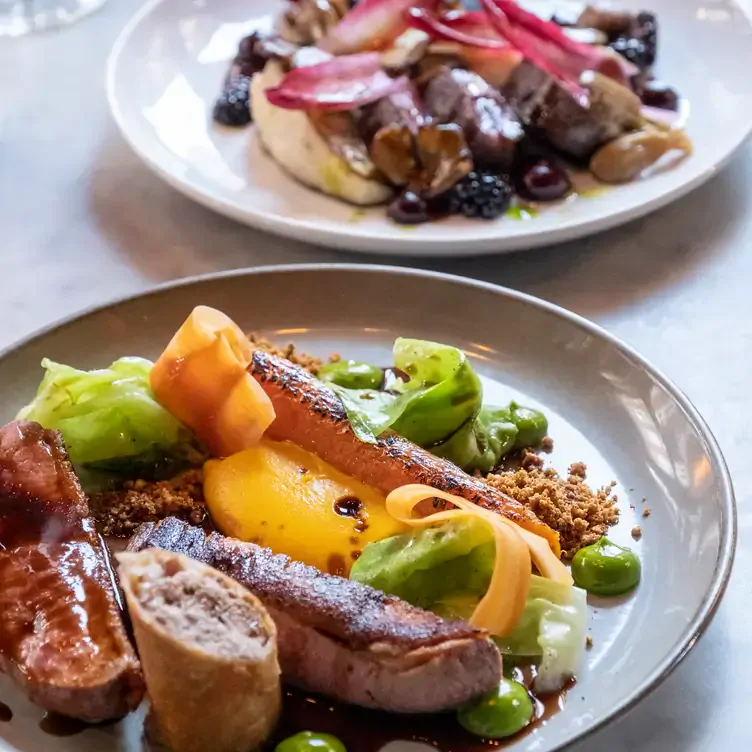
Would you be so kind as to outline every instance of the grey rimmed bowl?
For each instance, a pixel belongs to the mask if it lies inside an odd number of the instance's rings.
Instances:
[[[626,345],[588,321],[546,302],[492,285],[436,273],[363,265],[304,265],[247,270],[186,280],[89,311],[42,331],[0,354],[0,417],[6,422],[32,397],[42,375],[40,359],[47,357],[86,369],[102,366],[125,354],[155,358],[195,304],[219,307],[245,328],[323,356],[335,351],[350,357],[387,364],[396,335],[438,340],[464,348],[482,378],[488,402],[516,399],[546,410],[555,447],[550,462],[564,472],[571,462],[585,461],[592,486],[617,481],[622,519],[609,537],[632,546],[643,561],[643,582],[629,599],[593,602],[588,621],[594,645],[563,711],[510,749],[549,752],[585,736],[631,708],[660,683],[681,660],[707,626],[723,594],[732,564],[736,535],[735,501],[729,474],[715,439],[699,414],[679,389]],[[142,749],[139,715],[109,728],[93,729],[69,738],[48,737],[37,727],[42,714],[1,678],[0,697],[15,713],[12,722],[0,724],[0,752],[23,750],[98,752],[115,748],[132,752]],[[389,752],[416,750],[415,745],[396,743]],[[630,532],[640,524],[643,538],[635,542]],[[649,518],[641,517],[646,505],[652,510]]]

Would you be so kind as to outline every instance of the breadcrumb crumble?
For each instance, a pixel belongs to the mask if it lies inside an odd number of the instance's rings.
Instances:
[[[155,482],[140,480],[124,482],[123,489],[92,494],[89,498],[89,508],[101,533],[106,536],[123,537],[130,536],[139,525],[146,522],[157,521],[169,516],[174,516],[199,526],[207,516],[203,492],[203,479],[201,470],[191,470],[170,480]]]
[[[564,478],[552,468],[542,469],[542,459],[531,452],[526,452],[519,469],[486,476],[489,484],[532,510],[540,520],[559,533],[563,559],[571,559],[580,548],[593,543],[605,535],[609,527],[618,522],[619,511],[616,506],[617,498],[613,492],[615,481],[595,491],[586,482],[586,464],[574,463],[569,467],[568,477]]]
[[[289,343],[283,346],[278,346],[269,341],[266,337],[254,332],[247,335],[251,343],[258,349],[276,356],[284,358],[303,368],[315,376],[324,364],[323,360],[300,351],[298,351],[293,343]],[[328,363],[337,362],[341,359],[339,354],[331,354],[328,359]]]

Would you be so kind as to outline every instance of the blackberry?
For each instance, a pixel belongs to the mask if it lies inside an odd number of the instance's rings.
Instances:
[[[469,218],[493,219],[504,213],[509,206],[514,192],[507,176],[495,174],[491,172],[475,170],[469,173],[455,185],[451,192],[450,199],[450,212],[456,214],[460,213]]]
[[[641,12],[635,18],[628,32],[617,37],[609,46],[614,50],[642,70],[647,70],[654,64],[657,54],[657,20],[654,14],[647,12]]]
[[[284,58],[287,53],[295,49],[275,35],[257,31],[241,39],[229,74],[250,76],[263,71],[267,62],[280,56]]]
[[[221,94],[215,103],[213,111],[213,119],[217,122],[229,126],[238,127],[246,125],[252,121],[249,98],[250,76],[238,75],[229,77],[224,86]]]
[[[635,27],[635,33],[643,42],[647,59],[648,65],[653,65],[657,57],[658,25],[656,15],[649,12],[640,12],[637,16]]]

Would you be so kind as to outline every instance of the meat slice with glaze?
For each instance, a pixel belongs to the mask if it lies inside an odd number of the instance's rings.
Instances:
[[[93,723],[120,718],[138,706],[144,693],[140,667],[121,620],[121,608],[106,547],[88,515],[87,501],[71,466],[59,434],[31,422],[18,421],[0,428],[0,666],[33,702],[47,710]]]
[[[625,133],[641,127],[640,99],[628,88],[602,75],[591,72],[583,75],[581,82],[588,92],[589,101],[585,107],[558,79],[524,61],[513,73],[504,88],[504,94],[523,122],[557,149],[577,159],[587,159],[602,145],[617,138]]]
[[[501,655],[486,633],[460,621],[448,621],[374,589],[291,560],[252,543],[245,543],[214,533],[209,535],[173,517],[157,523],[148,523],[140,527],[128,546],[133,552],[153,547],[180,553],[203,562],[241,583],[262,601],[276,623],[280,664],[285,681],[343,702],[399,713],[435,712],[455,708],[475,696],[496,687],[501,678]]]
[[[495,168],[506,172],[512,167],[518,145],[524,137],[523,127],[514,111],[497,90],[492,87],[478,74],[464,69],[446,69],[432,78],[426,87],[425,100],[430,113],[438,122],[458,124],[463,130],[477,166]]]

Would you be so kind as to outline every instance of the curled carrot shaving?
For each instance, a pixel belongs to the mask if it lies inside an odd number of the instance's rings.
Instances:
[[[159,403],[198,436],[215,456],[226,456],[255,445],[275,418],[272,403],[259,384],[246,371],[253,353],[253,346],[239,327],[226,315],[210,307],[197,306],[178,330],[152,369],[150,379],[151,386]]]
[[[471,516],[479,517],[490,525],[495,539],[496,553],[493,573],[488,590],[474,611],[470,623],[495,635],[507,635],[513,630],[524,610],[532,576],[532,562],[544,577],[566,584],[573,585],[570,573],[554,553],[545,539],[519,527],[513,521],[461,498],[424,485],[411,484],[396,489],[386,497],[386,509],[394,518],[407,525],[417,527],[432,526],[439,522]],[[420,518],[413,517],[413,511],[418,504],[427,498],[442,498],[457,507]]]

